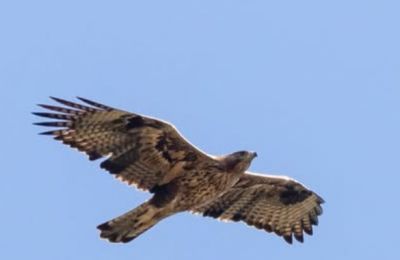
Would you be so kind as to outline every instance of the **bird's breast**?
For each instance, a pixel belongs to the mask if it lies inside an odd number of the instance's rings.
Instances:
[[[230,174],[232,173],[220,172],[198,171],[196,172],[187,173],[179,179],[181,180],[177,180],[178,192],[176,201],[179,205],[182,210],[186,210],[194,208],[212,201],[219,197],[231,188],[239,179],[240,175]]]

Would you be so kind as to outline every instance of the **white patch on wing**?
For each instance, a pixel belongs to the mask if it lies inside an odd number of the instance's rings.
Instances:
[[[252,175],[260,177],[264,177],[271,178],[280,179],[288,181],[293,181],[297,183],[298,182],[294,180],[294,179],[287,176],[280,175],[276,175],[260,173],[256,173],[248,171],[246,171],[246,174]]]

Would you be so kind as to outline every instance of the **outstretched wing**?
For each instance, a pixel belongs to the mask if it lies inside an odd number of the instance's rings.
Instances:
[[[209,216],[223,220],[239,221],[243,221],[249,225],[271,232],[275,232],[278,236],[283,236],[288,243],[292,243],[292,233],[298,241],[303,242],[303,231],[312,236],[312,225],[318,225],[318,216],[322,214],[322,209],[320,204],[324,202],[322,198],[299,183],[289,178],[277,176],[265,175],[259,175],[247,172],[245,173],[234,187],[222,196],[214,201],[195,210],[195,212],[201,213],[205,216]]]
[[[199,160],[212,160],[212,158],[200,151],[183,138],[171,124],[155,119],[109,107],[83,98],[79,98],[85,105],[75,103],[57,98],[51,98],[65,106],[38,105],[44,108],[57,113],[50,113],[36,112],[35,115],[59,120],[57,121],[34,123],[37,125],[62,128],[41,133],[45,135],[52,135],[56,139],[87,154],[90,160],[94,160],[104,157],[109,158],[102,162],[100,166],[113,174],[119,179],[142,189],[151,191],[158,186],[166,183],[180,175],[187,164],[194,164]]]

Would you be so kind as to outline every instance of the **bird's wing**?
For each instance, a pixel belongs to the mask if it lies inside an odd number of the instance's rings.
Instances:
[[[85,105],[75,103],[57,98],[51,98],[64,106],[38,105],[44,108],[57,113],[40,112],[32,113],[38,116],[56,119],[56,121],[35,123],[37,125],[52,127],[57,127],[57,129],[40,134],[51,135],[56,139],[87,154],[90,160],[94,160],[104,157],[108,158],[99,165],[116,176],[120,180],[136,186],[141,189],[151,191],[159,185],[167,183],[184,172],[183,168],[189,164],[194,164],[199,160],[213,160],[210,156],[200,151],[181,136],[174,126],[166,122],[136,114],[127,112],[97,103],[83,98],[79,98]]]
[[[312,225],[318,225],[318,216],[322,214],[322,209],[321,205],[324,201],[322,198],[299,183],[287,177],[267,175],[262,175],[246,172],[236,184],[226,193],[214,201],[195,210],[194,212],[223,220],[232,221],[243,221],[249,225],[271,232],[275,232],[278,236],[283,236],[288,243],[292,243],[292,234],[298,241],[303,242],[303,231],[312,236]]]

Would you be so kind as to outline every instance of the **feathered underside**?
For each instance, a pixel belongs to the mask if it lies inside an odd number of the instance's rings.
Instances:
[[[291,179],[277,176],[252,174],[247,171],[235,185],[224,193],[215,193],[216,185],[214,177],[223,172],[227,178],[233,174],[229,172],[224,172],[224,167],[216,167],[221,161],[202,152],[181,136],[174,126],[164,121],[117,109],[82,98],[78,98],[85,104],[80,104],[57,98],[52,98],[62,106],[38,105],[49,111],[32,113],[38,116],[53,119],[53,121],[36,123],[37,125],[56,128],[40,134],[50,135],[64,143],[87,154],[90,160],[105,158],[100,166],[121,180],[144,190],[155,193],[155,197],[163,200],[167,197],[176,195],[187,203],[193,203],[192,211],[198,213],[223,220],[240,221],[283,237],[288,243],[292,243],[292,237],[303,243],[303,232],[312,235],[312,226],[318,224],[318,216],[322,214],[321,204],[324,202],[322,198],[299,183]],[[156,223],[147,219],[147,215],[161,217],[156,214],[161,206],[156,203],[145,210],[146,214],[136,211],[121,218],[117,218],[99,226],[103,236],[118,242],[131,239]],[[215,198],[213,201],[205,205],[196,202],[204,201],[203,194],[210,191]],[[125,230],[132,223],[143,224],[139,230]],[[173,183],[175,194],[167,194],[169,183]],[[189,193],[179,196],[182,190],[190,191]],[[175,213],[172,208],[166,215]],[[146,218],[138,222],[138,218]],[[130,234],[125,238],[123,234]]]
[[[57,120],[56,121],[35,123],[37,125],[58,128],[41,134],[50,135],[66,144],[87,154],[90,160],[94,160],[104,157],[108,158],[99,165],[121,180],[142,189],[151,191],[158,186],[170,181],[182,173],[182,168],[194,163],[198,160],[212,160],[209,156],[203,153],[186,141],[173,126],[166,122],[113,108],[84,98],[78,98],[86,104],[84,105],[52,97],[52,99],[64,106],[40,105],[38,106],[54,112],[34,112],[38,116]]]
[[[325,202],[322,198],[299,183],[289,178],[277,176],[255,174],[248,172],[242,176],[238,183],[222,196],[210,203],[195,209],[193,213],[199,213],[203,215],[216,218],[227,221],[242,221],[251,226],[270,232],[274,232],[279,236],[283,236],[286,242],[291,244],[293,240],[293,236],[300,242],[304,242],[303,231],[311,236],[313,233],[312,225],[318,225],[318,216],[322,214],[322,209],[321,204]]]

